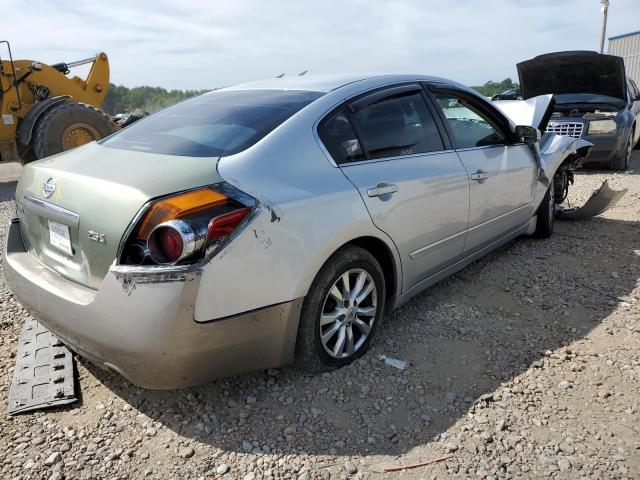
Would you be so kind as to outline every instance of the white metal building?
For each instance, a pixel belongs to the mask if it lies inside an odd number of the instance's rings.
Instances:
[[[617,36],[609,37],[608,53],[614,55],[622,57],[625,63],[627,75],[634,80],[637,85],[640,85],[640,31],[637,31]]]

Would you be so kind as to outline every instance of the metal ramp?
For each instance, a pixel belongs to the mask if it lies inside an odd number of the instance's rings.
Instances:
[[[28,317],[19,337],[15,369],[9,393],[8,415],[13,415],[38,409],[68,404],[76,401],[73,356],[70,350],[48,330],[32,317]]]

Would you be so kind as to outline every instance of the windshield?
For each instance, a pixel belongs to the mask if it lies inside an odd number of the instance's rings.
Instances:
[[[625,105],[624,101],[614,97],[604,95],[583,93],[581,94],[565,94],[555,95],[554,99],[557,104],[578,104],[585,103],[608,104],[622,107]]]
[[[172,155],[181,156],[215,157],[235,154],[253,145],[298,111],[324,94],[320,92],[273,90],[238,90],[236,91],[214,91],[176,104],[141,120],[101,142],[106,147]]]

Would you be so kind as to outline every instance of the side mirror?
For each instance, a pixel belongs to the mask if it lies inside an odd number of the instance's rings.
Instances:
[[[541,136],[541,132],[536,128],[529,126],[519,125],[521,126],[516,126],[515,132],[518,140],[520,142],[528,144],[534,144],[540,141]]]

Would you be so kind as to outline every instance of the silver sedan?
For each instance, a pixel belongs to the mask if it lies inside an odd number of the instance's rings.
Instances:
[[[553,175],[585,154],[587,142],[558,136],[541,148],[538,131],[530,126],[517,126],[483,97],[455,82],[422,75],[287,77],[222,89],[176,104],[101,141],[26,166],[16,190],[17,213],[8,233],[5,270],[8,284],[34,316],[75,351],[103,367],[117,371],[136,384],[148,388],[178,388],[254,369],[282,366],[294,361],[313,371],[334,369],[350,362],[367,352],[386,313],[427,287],[520,234],[551,235],[554,207],[561,196]]]

